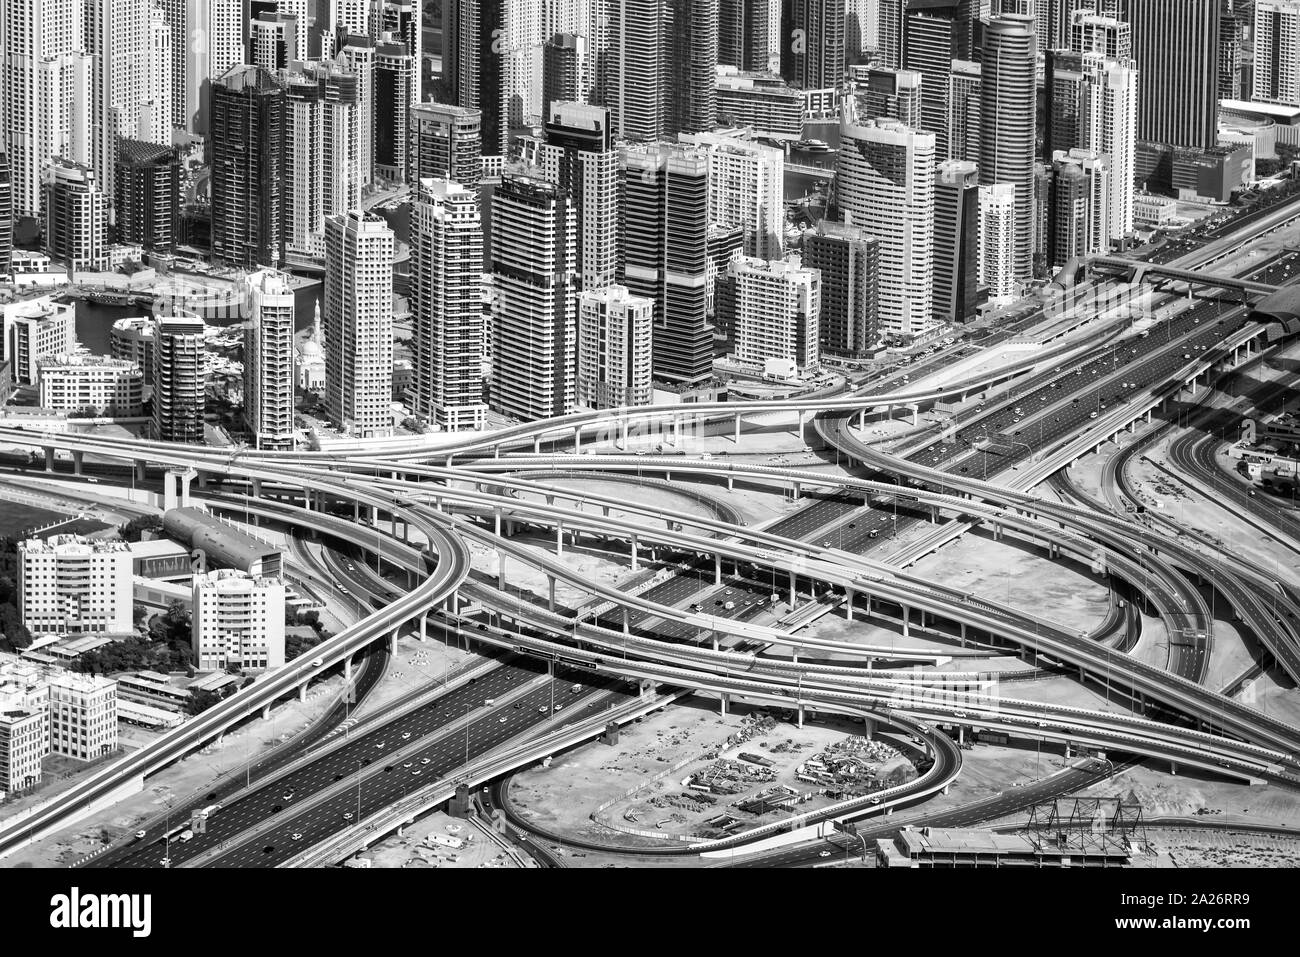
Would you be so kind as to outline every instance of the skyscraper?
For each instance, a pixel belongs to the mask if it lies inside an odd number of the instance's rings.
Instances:
[[[117,145],[114,206],[115,212],[115,230],[118,241],[151,250],[174,252],[177,240],[177,229],[180,205],[180,163],[176,151],[168,147],[122,138]]]
[[[180,44],[182,52],[185,128],[196,136],[212,134],[209,113],[211,89],[222,76],[244,62],[244,0],[166,0],[173,12],[167,15],[171,23],[178,7],[182,5],[184,22]],[[176,43],[176,29],[173,25],[171,34]]]
[[[285,94],[275,77],[260,67],[244,65],[234,67],[211,85],[212,173],[212,256],[230,266],[251,269],[259,265],[278,266],[283,258],[282,205],[283,201],[282,162],[285,134]]]
[[[689,133],[711,130],[715,124],[715,73],[718,45],[718,0],[666,0],[671,12],[666,39],[670,50],[668,72],[660,78],[661,95],[665,102],[667,114],[664,123],[664,134]],[[842,11],[839,25],[842,32]]]
[[[860,104],[857,113],[865,118],[886,118],[893,119],[912,129],[920,130],[921,126],[923,91],[923,76],[916,71],[879,67],[873,67],[868,70],[865,83],[859,83],[857,97]]]
[[[476,195],[472,189],[444,179],[423,179],[418,185],[411,211],[411,272],[410,295],[414,376],[413,411],[449,431],[484,428],[487,409],[483,399],[483,319],[480,293],[483,252],[483,233]]]
[[[51,156],[90,165],[92,161],[92,58],[85,51],[83,7],[79,0],[9,0],[3,13],[4,27],[0,31],[0,63],[4,71],[0,89],[0,121],[11,166],[15,216],[35,218],[41,214],[42,171]]]
[[[174,314],[157,317],[154,323],[152,384],[153,388],[153,423],[155,436],[158,440],[201,444],[204,439],[203,423],[204,419],[206,360],[204,348],[204,323],[198,316]]]
[[[861,228],[822,219],[816,230],[805,237],[803,261],[806,267],[821,273],[821,316],[819,327],[822,351],[849,357],[865,356],[873,348],[879,337],[877,314],[879,242]]]
[[[492,267],[496,296],[493,306],[493,356],[491,402],[493,409],[526,422],[566,413],[572,409],[576,398],[577,310],[576,215],[569,192],[526,169],[507,169],[493,195]]]
[[[718,64],[734,66],[741,71],[779,72],[780,54],[780,0],[718,0]]]
[[[935,205],[934,306],[936,318],[942,322],[965,322],[975,317],[978,276],[979,238],[979,174],[977,164],[960,161],[948,161],[940,165],[935,188]]]
[[[620,154],[621,176],[620,201],[620,282],[635,294],[655,301],[654,377],[686,386],[705,382],[712,374],[712,336],[707,317],[708,237],[708,159],[701,151],[678,145],[655,144],[624,147]]]
[[[845,73],[844,52],[845,0],[792,0],[792,15],[793,33],[789,43],[787,80],[793,85],[805,89],[825,89],[842,87]]]
[[[358,175],[363,186],[371,183],[374,178],[375,150],[375,121],[376,43],[367,36],[349,35],[343,42],[336,61],[343,68],[355,75],[357,84],[357,165]]]
[[[0,276],[10,275],[12,270],[11,258],[13,238],[13,183],[7,154],[0,150]]]
[[[839,204],[844,222],[864,229],[880,242],[878,316],[882,333],[906,337],[919,336],[932,326],[935,135],[917,132],[892,119],[868,120],[859,124],[850,103],[843,118],[837,170]]]
[[[959,60],[961,27],[954,8],[940,7],[909,12],[905,20],[905,44],[904,67],[922,74],[921,130],[935,134],[938,157],[947,157],[949,153],[949,78],[954,60]]]
[[[1011,183],[979,187],[979,227],[980,233],[979,284],[987,288],[990,301],[996,304],[1007,303],[1015,298],[1017,281],[1015,272],[1016,216],[1017,191]]]
[[[545,128],[547,138],[539,151],[538,164],[546,177],[567,191],[574,206],[576,221],[576,266],[581,289],[594,291],[612,284],[616,278],[618,225],[618,154],[613,145],[609,111],[605,108],[573,102],[553,101]]]
[[[880,67],[897,69],[903,67],[904,23],[907,5],[907,0],[878,0],[878,45],[876,61]]]
[[[481,132],[481,115],[479,110],[433,102],[425,102],[411,108],[409,118],[411,142],[408,153],[410,168],[407,181],[414,184],[424,179],[448,179],[472,190],[477,197],[482,173],[482,162],[480,156]]]
[[[611,110],[616,135],[625,139],[646,141],[666,138],[681,132],[696,132],[713,129],[715,118],[715,69],[718,46],[718,0],[608,0],[610,49],[606,101]]]
[[[1256,0],[1254,8],[1254,72],[1253,95],[1256,101],[1296,106],[1300,106],[1300,0]]]
[[[589,63],[588,58],[587,40],[584,36],[570,33],[557,33],[547,40],[543,48],[542,91],[542,110],[544,119],[549,117],[550,105],[553,101],[586,102],[589,85],[587,79]]]
[[[708,157],[709,179],[708,215],[710,222],[743,227],[745,255],[773,261],[782,257],[784,222],[784,151],[740,136],[717,133],[681,134],[681,142],[696,146]]]
[[[651,300],[631,295],[625,286],[612,285],[595,291],[584,291],[580,296],[578,325],[577,404],[594,409],[647,405],[652,402],[652,332],[654,305]]]
[[[948,159],[978,162],[980,154],[982,83],[982,71],[978,64],[967,61],[954,61],[949,75],[948,114]]]
[[[251,318],[245,330],[244,406],[245,418],[256,449],[293,450],[295,437],[294,404],[295,373],[294,354],[295,303],[293,291],[282,274],[264,269],[247,277],[251,306]]]
[[[482,155],[495,156],[503,154],[510,132],[508,118],[503,111],[503,59],[499,52],[505,40],[503,36],[505,9],[509,0],[446,0],[443,25],[443,75],[450,101],[463,108],[480,111]]]
[[[403,181],[409,168],[407,152],[410,146],[408,123],[419,67],[403,43],[386,33],[375,46],[373,122],[374,175],[394,181]]]
[[[1217,145],[1218,79],[1220,0],[1180,0],[1175,4],[1165,0],[1127,0],[1127,13],[1133,36],[1133,57],[1142,76],[1142,91],[1138,108],[1137,139],[1174,147],[1209,148]]]
[[[1014,267],[1016,278],[1023,282],[1033,278],[1033,200],[1036,133],[1036,42],[1032,17],[1009,15],[992,20],[986,25],[982,64],[980,179],[981,184],[1009,183],[1016,188],[1016,224],[1014,250]]]
[[[770,359],[790,360],[801,370],[815,369],[820,363],[820,344],[821,274],[815,269],[804,268],[800,256],[793,255],[785,259],[768,261],[737,254],[728,262],[728,277],[734,288],[734,354],[738,362],[761,367]]]
[[[46,166],[44,174],[44,245],[46,253],[55,261],[66,265],[70,271],[103,271],[108,269],[108,202],[92,170],[85,166],[56,158]]]
[[[364,438],[388,436],[392,433],[393,313],[392,303],[393,233],[378,215],[353,211],[326,219],[326,264],[324,298],[327,380],[326,406],[333,423],[347,434]]]
[[[1058,152],[1053,158],[1053,173],[1049,220],[1049,257],[1051,266],[1059,268],[1075,257],[1088,258],[1108,250],[1110,234],[1109,216],[1110,210],[1109,157],[1094,151],[1074,149],[1067,152]]]
[[[286,253],[321,261],[325,254],[324,235],[326,218],[343,213],[360,205],[363,185],[359,166],[358,95],[357,78],[330,60],[312,64],[303,64],[304,72],[287,72],[281,75],[286,89],[284,149],[282,164],[283,187],[286,197],[284,230]]]

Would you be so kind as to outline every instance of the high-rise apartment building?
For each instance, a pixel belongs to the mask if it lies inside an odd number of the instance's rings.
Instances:
[[[576,210],[568,191],[544,178],[538,169],[508,168],[493,195],[492,267],[495,296],[492,307],[493,324],[492,407],[524,422],[566,413],[573,408],[576,398],[577,312],[578,287]]]
[[[411,105],[418,101],[416,90],[419,66],[404,44],[385,32],[375,46],[373,123],[374,175],[393,181],[404,180],[409,167],[408,151],[410,144],[408,127]]]
[[[710,221],[743,228],[745,255],[762,259],[778,259],[782,256],[784,223],[784,151],[741,136],[722,133],[681,134],[680,141],[696,147],[707,156],[709,175],[708,214]]]
[[[50,296],[4,304],[0,308],[3,312],[4,334],[4,358],[9,362],[14,383],[20,385],[35,385],[38,380],[38,360],[46,356],[75,352],[76,346],[75,323],[75,304],[58,302]]]
[[[804,268],[800,256],[793,255],[785,259],[769,261],[738,255],[728,262],[728,281],[732,284],[734,297],[734,354],[737,362],[761,367],[770,359],[789,360],[802,370],[817,369],[820,359],[821,273],[815,269]]]
[[[979,284],[987,288],[990,301],[996,304],[1010,302],[1016,297],[1018,284],[1015,268],[1016,214],[1017,192],[1013,184],[996,184],[979,188]]]
[[[14,221],[13,192],[13,182],[7,154],[0,149],[0,276],[7,276],[12,272],[11,257],[13,245],[13,225]]]
[[[707,319],[708,239],[708,158],[701,151],[681,145],[656,144],[624,147],[620,153],[620,282],[636,295],[655,301],[654,377],[682,385],[700,384],[712,376],[712,333]]]
[[[579,303],[576,384],[578,405],[594,409],[647,405],[652,402],[652,352],[654,303],[648,299],[632,295],[624,286],[611,285],[595,290],[583,290]]]
[[[973,162],[978,162],[980,154],[982,83],[982,71],[979,64],[967,61],[953,61],[948,79],[948,159]]]
[[[1074,258],[1088,258],[1108,251],[1110,238],[1110,164],[1108,155],[1086,150],[1073,149],[1068,152],[1058,152],[1053,158],[1052,190],[1049,211],[1049,264],[1057,269]]]
[[[293,289],[282,274],[267,269],[250,275],[247,280],[252,314],[245,329],[245,351],[243,385],[245,418],[255,449],[293,450],[295,437],[294,408],[295,369],[294,360],[295,302]]]
[[[110,353],[112,358],[129,362],[141,370],[144,374],[148,382],[152,383],[153,367],[153,352],[154,320],[150,317],[124,317],[114,322],[109,335]]]
[[[412,357],[414,368],[413,411],[449,431],[485,428],[487,407],[483,400],[483,325],[481,278],[484,241],[480,214],[474,190],[444,179],[421,179],[412,206],[410,232],[411,259],[410,304],[412,319]]]
[[[850,105],[841,124],[841,141],[837,169],[839,206],[844,222],[864,229],[880,242],[878,312],[881,334],[909,337],[920,335],[932,326],[935,135],[917,132],[894,120],[868,120],[858,123]]]
[[[934,264],[934,307],[936,319],[942,322],[964,322],[975,318],[977,301],[979,242],[979,174],[977,164],[960,161],[948,161],[939,166],[935,189]]]
[[[787,67],[786,78],[792,85],[805,89],[840,89],[843,85],[845,73],[844,52],[845,0],[791,0],[792,30],[788,43],[789,51],[785,56]]]
[[[940,7],[909,12],[905,20],[905,44],[904,67],[921,74],[922,81],[920,129],[936,134],[937,157],[943,158],[949,156],[949,113],[950,77],[953,62],[960,59],[963,24],[956,17],[956,7]]]
[[[163,0],[168,22],[172,29],[173,58],[173,82],[175,86],[176,66],[175,55],[179,53],[183,77],[183,126],[193,135],[217,135],[210,123],[212,89],[220,78],[245,62],[245,0]],[[177,19],[182,21],[178,34]]]
[[[849,357],[866,356],[879,339],[877,311],[879,256],[879,242],[861,228],[822,219],[814,233],[809,233],[804,239],[803,262],[807,268],[818,270],[821,276],[821,311],[819,330],[822,352]]]
[[[176,314],[157,317],[154,324],[152,381],[153,393],[153,424],[156,439],[202,445],[206,390],[206,359],[204,345],[204,323],[198,316]]]
[[[1007,14],[986,24],[982,61],[981,141],[979,166],[982,184],[1009,183],[1016,188],[1015,274],[1020,281],[1029,281],[1033,276],[1033,203],[1037,97],[1035,24],[1031,17]]]
[[[227,265],[249,270],[261,266],[279,267],[283,259],[284,153],[285,144],[286,102],[284,90],[274,75],[256,65],[235,66],[211,84],[210,117],[212,159],[211,174],[212,213],[211,242],[213,257]]]
[[[129,634],[133,629],[133,597],[132,558],[128,544],[120,540],[94,540],[63,533],[46,539],[27,539],[18,545],[18,585],[20,612],[24,626],[34,634]]]
[[[47,679],[49,699],[49,745],[52,753],[83,761],[91,761],[117,750],[118,735],[117,681],[101,676],[65,672],[51,675]]]
[[[118,142],[114,186],[115,233],[119,242],[136,245],[148,250],[164,252],[175,252],[180,205],[180,160],[175,150],[169,147],[122,138]]]
[[[742,71],[778,72],[780,68],[781,22],[781,0],[718,0],[718,64],[733,66]]]
[[[35,218],[41,216],[43,171],[52,156],[87,165],[92,165],[93,57],[88,53],[85,35],[86,22],[81,0],[8,0],[2,16],[5,25],[0,28],[0,66],[4,74],[0,86],[0,147],[7,147],[13,183],[13,206],[16,217]]]
[[[567,191],[574,206],[577,225],[577,266],[580,289],[597,290],[613,283],[616,276],[617,262],[619,169],[618,153],[613,144],[610,114],[606,108],[574,102],[552,101],[545,129],[545,142],[539,146],[536,163],[547,178]]]
[[[1300,0],[1256,0],[1254,7],[1254,68],[1253,97],[1256,101],[1300,107]]]
[[[627,140],[648,141],[667,138],[681,132],[698,132],[713,129],[715,118],[715,70],[718,46],[718,0],[608,0],[609,64],[605,102],[611,110],[616,135]]]
[[[922,122],[923,86],[924,78],[916,71],[893,68],[871,67],[866,72],[865,81],[858,83],[858,98],[857,114],[866,119],[886,118],[895,120],[912,129],[920,131]]]
[[[38,359],[38,402],[41,408],[61,413],[116,417],[139,417],[143,411],[144,372],[131,362],[99,356],[58,354]]]
[[[482,176],[481,143],[481,114],[480,110],[434,102],[424,102],[411,108],[409,118],[411,142],[408,153],[409,166],[408,181],[414,184],[424,179],[447,179],[473,191],[477,197]]]
[[[219,569],[193,577],[191,632],[195,668],[202,670],[223,670],[232,667],[254,672],[276,669],[285,664],[285,584],[280,578],[254,575],[234,569]]]
[[[109,268],[108,231],[108,201],[93,171],[86,166],[55,158],[43,170],[44,249],[52,260],[64,264],[71,272],[88,271],[104,271]]]
[[[903,65],[904,25],[907,7],[907,0],[877,0],[878,23],[877,28],[877,48],[876,63],[883,68],[900,69]]]
[[[392,285],[395,241],[393,232],[378,215],[353,211],[326,219],[326,265],[324,299],[326,354],[326,407],[335,426],[348,435],[364,438],[388,436],[392,433],[393,321]]]
[[[357,157],[357,175],[363,187],[373,181],[375,174],[376,69],[377,43],[368,36],[349,35],[345,38],[335,62],[342,68],[356,77],[357,99],[356,141]]]
[[[589,85],[589,56],[586,36],[570,33],[557,33],[547,40],[543,47],[542,90],[542,109],[544,119],[549,117],[551,104],[556,101],[575,102],[586,102]]]
[[[286,250],[318,261],[324,258],[324,222],[327,217],[344,213],[359,206],[364,185],[360,161],[360,115],[357,77],[330,60],[319,64],[305,64],[303,72],[282,74],[286,90],[284,189],[289,200],[284,211]]]

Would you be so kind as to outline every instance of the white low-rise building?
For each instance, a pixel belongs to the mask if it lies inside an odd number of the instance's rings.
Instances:
[[[133,576],[131,552],[126,542],[92,540],[72,535],[58,535],[47,539],[30,539],[19,544],[19,600],[23,624],[34,634],[130,633],[133,629]]]
[[[285,586],[280,578],[250,575],[233,569],[220,569],[209,573],[195,576],[193,584],[192,642],[196,667],[202,671],[237,667],[251,672],[278,668],[285,663]]]
[[[83,412],[116,417],[137,417],[143,414],[144,375],[140,368],[128,361],[99,356],[59,354],[38,359],[38,402],[42,408],[66,413]]]
[[[117,683],[109,678],[65,672],[48,677],[50,752],[83,761],[94,760],[117,749],[118,740]]]

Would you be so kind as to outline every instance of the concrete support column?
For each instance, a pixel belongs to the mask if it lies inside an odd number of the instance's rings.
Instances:
[[[581,444],[582,426],[579,424],[574,427],[574,449],[575,453],[581,453],[582,448]]]
[[[716,653],[719,649],[719,639],[718,632],[714,631],[712,638],[712,650]]]
[[[960,622],[960,645],[962,648],[966,648],[967,634],[967,626],[966,622]]]
[[[734,491],[734,474],[729,472],[727,476],[727,485],[728,491]]]
[[[556,580],[554,575],[547,575],[548,589],[548,610],[555,611],[555,600]]]
[[[135,480],[138,482],[143,482],[146,478],[146,464],[144,460],[136,460],[134,464],[135,474]]]
[[[721,715],[727,715],[730,702],[730,693],[723,692],[720,699],[721,709]]]
[[[506,580],[506,553],[499,549],[497,553],[498,557],[498,588],[504,591]]]
[[[847,621],[853,621],[854,609],[854,592],[851,588],[846,590],[846,599],[845,604]]]
[[[737,414],[734,418],[734,443],[739,446],[741,433],[741,415]]]
[[[797,580],[795,572],[791,570],[789,575],[790,595],[789,601],[792,611],[797,602]]]
[[[864,736],[869,739],[873,739],[877,731],[877,722],[869,717],[864,717]]]
[[[83,475],[83,467],[84,453],[81,451],[73,451],[73,469],[74,475]]]
[[[902,636],[906,638],[910,637],[910,606],[902,605]]]
[[[540,434],[535,434],[533,437],[533,453],[540,453]]]
[[[352,677],[352,661],[350,657],[344,659],[343,675],[346,681],[350,681]]]
[[[621,440],[620,448],[625,451],[628,449],[628,439],[629,425],[627,417],[625,416],[620,420]]]
[[[912,417],[912,424],[913,428],[917,427],[919,423],[919,406],[914,405],[910,406]]]
[[[307,685],[305,682],[298,686],[298,698],[300,702],[305,702],[307,699]]]
[[[395,654],[397,649],[397,643],[399,635],[399,628],[394,628],[389,634],[389,648],[390,654]]]
[[[795,482],[793,488],[793,497],[796,499],[800,499],[802,496],[802,482]]]
[[[631,567],[633,571],[639,570],[638,549],[638,540],[636,535],[632,535],[630,538],[631,560]]]
[[[45,447],[44,450],[45,472],[53,471],[55,466],[55,449],[52,447]]]
[[[494,534],[499,537],[501,536],[502,513],[500,508],[496,507],[494,510]]]
[[[722,582],[722,560],[720,554],[714,554],[714,562],[715,584],[719,586]]]
[[[557,555],[563,555],[563,524],[557,522],[556,529],[556,549]]]
[[[428,617],[427,613],[420,616],[419,623],[419,637],[422,642],[427,640],[427,627]],[[458,613],[459,609],[459,591],[453,593],[451,597],[453,613]]]
[[[271,706],[272,705],[268,704],[263,707],[261,714],[262,720],[266,720],[270,718],[271,714]]]
[[[805,706],[801,701],[797,707],[797,727],[802,728],[804,724],[805,712]]]
[[[626,635],[630,634],[630,613],[628,608],[625,605],[622,609],[622,626],[623,634]]]
[[[865,424],[866,408],[860,410],[858,414],[858,429],[865,429]]]

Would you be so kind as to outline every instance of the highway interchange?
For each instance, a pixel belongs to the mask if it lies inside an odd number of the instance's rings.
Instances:
[[[978,348],[966,342],[844,395],[674,411],[674,416],[722,419],[789,408],[815,418],[807,427],[841,458],[862,465],[848,476],[740,464],[737,459],[619,452],[580,455],[582,436],[566,423],[526,427],[423,454],[397,449],[344,460],[330,455],[235,453],[2,429],[4,443],[203,471],[219,481],[213,499],[261,491],[260,509],[290,525],[340,537],[341,552],[325,551],[318,567],[381,610],[328,643],[324,670],[415,626],[472,634],[486,668],[477,677],[369,729],[329,735],[336,708],[304,747],[259,770],[258,785],[222,799],[204,834],[179,842],[171,819],[93,862],[98,866],[275,866],[438,781],[457,779],[457,768],[557,724],[556,703],[575,723],[655,685],[865,715],[886,725],[918,728],[937,764],[924,787],[956,778],[961,760],[931,723],[1020,729],[1121,754],[1131,750],[1296,787],[1300,731],[1201,686],[1213,641],[1203,598],[1182,572],[1198,561],[1130,519],[1042,500],[1028,491],[1119,426],[1126,407],[1184,381],[1189,367],[1226,362],[1224,339],[1254,334],[1250,321],[1229,297],[1212,295],[1141,332],[1114,328],[1056,347],[1014,368],[928,389],[910,386]],[[1008,532],[1074,548],[1088,539],[1187,641],[1173,643],[1166,669],[1155,668],[1018,609],[971,599],[903,571],[918,538],[990,520],[989,508],[1003,509]],[[821,658],[768,658],[766,648],[813,646],[782,623],[798,602],[856,599],[863,613],[921,614],[918,626],[1007,640],[1123,686],[1134,696],[1133,714],[1089,712],[1006,699],[958,704],[919,700],[887,676],[867,677],[860,651],[825,642]],[[600,498],[547,484],[547,477],[605,473],[623,482],[691,475],[697,501],[726,498],[715,490],[723,480],[810,486],[804,507],[757,531],[738,528],[724,506],[713,510],[713,525],[622,502],[618,509],[644,513],[632,521],[594,512]],[[511,541],[501,517],[519,526],[587,536],[612,549],[645,548],[642,561],[673,574],[636,595],[585,582],[559,559]],[[469,570],[464,545],[471,540],[590,593],[593,615],[529,604]],[[899,458],[863,442],[854,420],[992,389],[986,398],[964,403],[942,434]],[[311,663],[299,662],[281,678],[177,735],[173,744],[134,762],[150,774],[313,676]],[[1261,638],[1290,671],[1299,647],[1293,606],[1282,596],[1283,615],[1256,616]],[[1245,618],[1259,601],[1260,581],[1232,562],[1203,569]],[[84,798],[75,792],[39,823],[46,834],[116,784],[111,768]],[[1295,254],[1283,253],[1248,272],[1257,281],[1280,284],[1294,269]],[[366,561],[381,536],[385,564],[421,581],[409,589],[368,569]],[[428,550],[381,534],[384,513],[431,544]],[[665,426],[663,409],[636,414],[658,426],[661,450],[674,446],[679,424]],[[1033,314],[978,344],[1007,340],[1035,323]],[[477,623],[457,612],[467,596],[484,608]],[[0,828],[0,851],[22,845],[21,835]],[[889,799],[894,807],[918,800],[921,786]],[[633,415],[627,411],[605,430],[616,437]],[[574,428],[599,427],[598,419],[578,414]],[[383,665],[370,665],[363,681],[377,681]],[[362,509],[375,511],[369,524],[354,523]],[[872,810],[844,808],[844,819]]]

